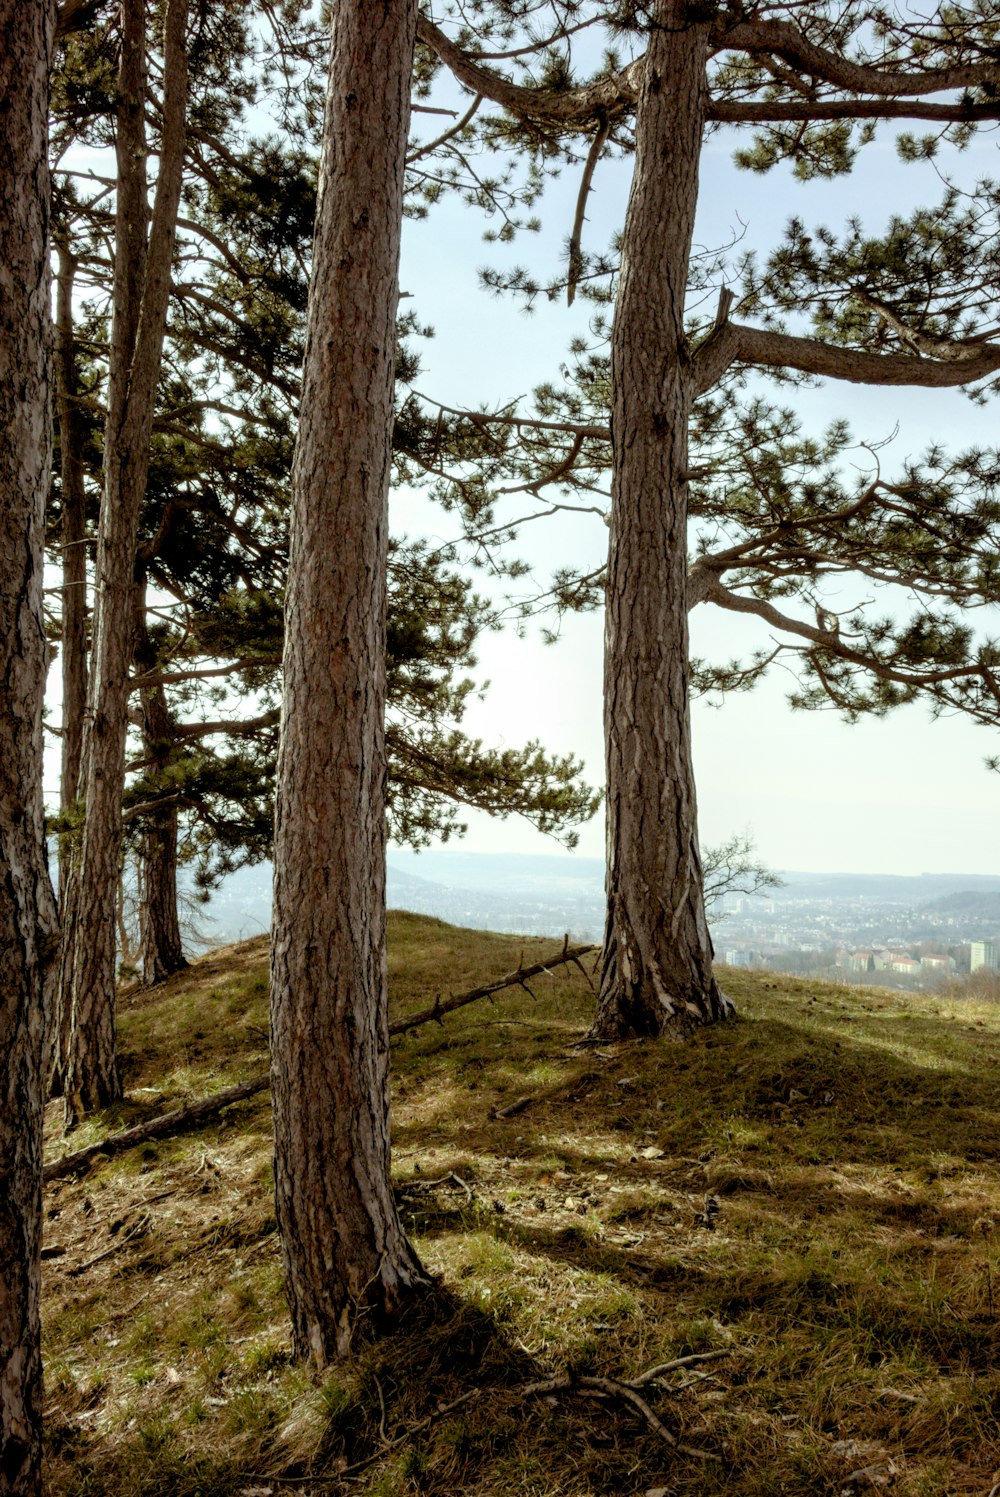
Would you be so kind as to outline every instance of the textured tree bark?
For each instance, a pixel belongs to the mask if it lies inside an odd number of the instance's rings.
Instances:
[[[67,1127],[122,1094],[116,1054],[115,969],[115,902],[121,846],[121,808],[130,670],[135,649],[136,551],[139,515],[148,473],[148,452],[170,287],[170,273],[182,176],[187,92],[186,24],[188,0],[168,0],[164,18],[164,83],[161,145],[155,200],[149,232],[144,114],[146,101],[145,0],[124,0],[116,147],[118,166],[114,295],[108,410],[105,432],[105,485],[98,536],[92,658],[80,781],[86,816],[79,862],[71,869],[64,912],[67,932],[62,961],[60,1005],[71,1019],[62,1067]]]
[[[62,599],[61,640],[62,689],[62,758],[60,792],[61,811],[68,812],[77,800],[87,682],[86,629],[87,612],[86,571],[86,502],[84,481],[83,434],[79,405],[79,384],[73,324],[72,300],[76,263],[66,243],[59,241],[56,304],[56,400],[59,437],[62,517]]]
[[[68,818],[77,807],[87,685],[87,639],[86,501],[80,413],[78,403],[79,386],[73,325],[72,301],[76,264],[67,243],[56,238],[58,269],[56,286],[55,353],[54,367],[61,481],[62,589],[61,646],[62,722],[60,812]],[[62,1094],[62,1062],[69,1039],[70,1015],[62,1002],[62,986],[58,986],[50,1044],[55,1061],[51,1078],[51,1095]],[[78,855],[73,833],[62,833],[59,848],[59,901],[65,905],[74,857]]]
[[[140,915],[141,925],[143,982],[147,987],[159,983],[189,965],[184,954],[179,922],[177,884],[178,820],[176,805],[169,805],[149,815],[141,849],[143,871]],[[165,764],[169,756],[169,745],[174,735],[174,724],[161,686],[142,693],[144,757],[152,758],[161,753]]]
[[[50,347],[48,248],[49,188],[47,162],[48,80],[55,24],[55,4],[0,0],[0,98],[2,105],[0,136],[0,1266],[0,1490],[15,1497],[41,1492],[42,1374],[39,1331],[43,1074],[51,967],[57,941],[56,916],[45,850],[42,790],[42,706],[47,659],[42,607],[43,525],[52,449],[49,401]]]
[[[612,342],[612,437],[614,462],[606,608],[604,701],[607,783],[607,909],[602,980],[592,1033],[605,1038],[679,1031],[724,1017],[729,1008],[713,977],[711,944],[703,903],[688,697],[686,432],[693,394],[684,324],[687,277],[698,191],[698,172],[707,107],[708,29],[687,19],[685,0],[657,0],[637,110],[636,161],[626,222]]]
[[[387,513],[402,193],[416,19],[416,0],[344,0],[332,10],[332,57],[325,115],[299,435],[293,475],[293,507],[284,655],[284,713],[279,757],[271,977],[271,1028],[276,1205],[296,1353],[320,1366],[347,1353],[355,1332],[371,1334],[390,1321],[426,1281],[394,1206],[389,1170],[389,1059],[385,943],[385,640]]]
[[[149,987],[188,967],[180,932],[177,889],[178,816],[176,802],[148,812],[140,848],[142,875],[140,881],[140,939],[143,982]],[[144,762],[160,774],[168,768],[176,746],[177,728],[162,683],[139,690]],[[140,675],[153,673],[157,665],[156,649],[147,630],[146,575],[141,576],[136,589],[136,668]]]

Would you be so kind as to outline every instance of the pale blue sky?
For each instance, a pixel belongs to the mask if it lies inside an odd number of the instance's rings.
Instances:
[[[774,866],[818,870],[996,872],[1000,864],[1000,777],[984,770],[983,759],[1000,748],[995,735],[955,719],[931,722],[926,709],[911,706],[885,721],[847,726],[831,713],[791,713],[778,675],[752,695],[731,699],[721,710],[695,703],[694,728],[703,842],[711,843],[750,826],[764,858]],[[478,290],[477,269],[484,264],[529,263],[543,281],[558,271],[558,255],[570,225],[577,185],[574,175],[555,185],[541,208],[545,231],[506,248],[482,243],[482,219],[456,204],[441,205],[426,222],[406,224],[401,282],[422,319],[434,324],[437,337],[426,346],[420,388],[454,404],[510,399],[556,371],[574,330],[586,327],[588,308],[541,302],[531,318]],[[593,782],[603,780],[601,713],[602,621],[594,616],[568,620],[560,644],[546,649],[534,631],[522,642],[509,635],[486,639],[480,651],[481,670],[493,683],[485,703],[471,706],[466,725],[489,742],[518,743],[537,735],[551,750],[581,755]],[[931,166],[901,166],[888,136],[872,145],[850,179],[802,185],[781,170],[763,178],[739,171],[731,163],[730,144],[717,137],[704,156],[699,237],[707,245],[724,242],[745,223],[747,244],[766,249],[792,214],[837,228],[853,213],[877,231],[892,213],[938,201],[942,188]],[[995,407],[977,408],[958,392],[894,391],[827,385],[794,398],[816,427],[843,416],[861,439],[879,441],[898,425],[899,435],[882,457],[884,471],[936,438],[956,447],[998,442]],[[518,551],[541,568],[598,558],[607,534],[597,517],[564,515],[523,530]],[[622,220],[629,166],[599,167],[589,205],[585,244],[600,249]],[[554,847],[519,818],[502,823],[474,814],[466,846],[472,851],[545,852]],[[691,618],[695,653],[734,654],[747,625],[701,606]],[[998,171],[997,135],[985,133],[953,166],[967,184]],[[446,535],[448,522],[409,495],[394,496],[394,525]],[[581,833],[580,853],[603,855],[603,823],[600,815]],[[987,632],[1000,633],[1000,616],[982,620]]]

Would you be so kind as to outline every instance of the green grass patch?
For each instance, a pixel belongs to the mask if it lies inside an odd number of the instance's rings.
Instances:
[[[558,973],[407,1035],[394,1048],[394,1165],[402,1217],[440,1287],[383,1342],[359,1346],[352,1361],[317,1378],[292,1361],[272,1200],[270,1113],[265,1095],[200,1129],[102,1164],[46,1190],[45,1328],[48,1490],[72,1497],[214,1497],[251,1490],[538,1497],[669,1492],[672,1497],[823,1497],[881,1482],[898,1497],[986,1494],[1000,1477],[1000,1007],[990,997],[919,996],[727,971],[740,1018],[686,1041],[573,1048],[587,1027],[594,997],[576,970]],[[213,953],[157,991],[127,995],[120,1018],[128,1098],[80,1128],[73,1147],[254,1074],[266,1066],[266,944],[261,939]],[[390,990],[394,1017],[553,953],[557,943],[460,930],[416,915],[390,916]],[[575,1393],[526,1398],[524,1386],[557,1377],[628,1379],[681,1356],[721,1354],[645,1386],[643,1397],[688,1453],[667,1446],[634,1405]],[[50,1150],[62,1151],[54,1108]],[[369,1461],[347,1480],[339,1470]]]

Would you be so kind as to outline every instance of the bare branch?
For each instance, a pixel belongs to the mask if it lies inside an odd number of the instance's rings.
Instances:
[[[871,353],[837,346],[814,339],[731,323],[713,332],[696,351],[692,360],[696,395],[713,387],[733,363],[797,371],[861,384],[950,388],[973,383],[1000,370],[1000,346],[973,339],[953,344],[956,352],[947,358],[923,358],[917,355]]]
[[[585,163],[579,190],[573,227],[569,244],[569,272],[567,286],[567,305],[572,306],[582,265],[582,232],[587,201],[591,188],[594,172],[610,133],[610,123],[604,116],[596,133]]]
[[[608,78],[565,91],[535,89],[513,83],[498,73],[481,65],[460,48],[437,26],[421,13],[418,19],[418,38],[434,50],[458,80],[477,94],[489,99],[520,118],[545,120],[566,124],[583,124],[602,117],[614,118],[635,105],[644,58],[639,58]]]
[[[1000,66],[995,60],[910,72],[854,62],[841,54],[811,42],[790,21],[746,20],[720,31],[717,50],[738,50],[750,55],[768,54],[779,57],[793,68],[853,93],[879,97],[924,96],[936,93],[967,89],[1000,79]]]

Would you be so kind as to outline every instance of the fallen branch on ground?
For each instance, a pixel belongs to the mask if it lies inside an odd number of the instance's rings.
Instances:
[[[464,1190],[470,1204],[474,1203],[474,1194],[471,1188],[465,1180],[454,1172],[450,1172],[446,1175],[430,1180],[414,1179],[399,1185],[398,1190],[402,1194],[414,1191],[428,1190],[452,1183]]]
[[[588,1375],[564,1375],[525,1386],[520,1391],[523,1396],[549,1396],[559,1393],[567,1393],[599,1398],[614,1398],[627,1404],[640,1414],[649,1426],[667,1444],[681,1454],[704,1460],[718,1459],[711,1452],[682,1444],[662,1422],[638,1391],[635,1384],[611,1378]]]
[[[447,999],[437,998],[431,1007],[392,1022],[389,1027],[390,1037],[395,1037],[428,1022],[441,1020],[446,1015],[482,998],[491,996],[510,986],[526,986],[528,978],[550,973],[552,969],[565,963],[575,964],[592,988],[591,980],[579,958],[599,948],[593,943],[571,948],[566,935],[561,953],[550,959],[525,967],[519,965],[518,969],[495,982]]]
[[[44,1166],[43,1179],[45,1183],[70,1175],[100,1157],[111,1157],[145,1142],[177,1133],[192,1124],[211,1118],[229,1106],[268,1089],[271,1077],[266,1073],[224,1091],[192,1103],[79,1150],[64,1155]],[[548,960],[518,969],[493,983],[444,1000],[439,997],[432,1007],[391,1023],[389,1029],[390,1037],[395,1037],[432,1020],[441,1021],[442,1017],[484,997],[488,997],[510,986],[525,986],[529,977],[545,974],[565,963],[575,964],[590,984],[590,979],[580,961],[580,957],[598,948],[591,944],[571,948],[566,934],[561,952]]]
[[[179,1108],[81,1149],[64,1155],[44,1166],[43,1179],[45,1183],[70,1175],[100,1157],[111,1157],[147,1141],[175,1134],[190,1125],[214,1116],[229,1106],[266,1090],[270,1084],[269,1073],[256,1077],[208,1097]]]
[[[712,1452],[682,1444],[663,1423],[638,1391],[666,1373],[733,1354],[727,1349],[685,1356],[649,1369],[630,1381],[587,1375],[564,1375],[507,1389],[507,1393],[521,1398],[553,1396],[557,1394],[574,1393],[598,1399],[615,1399],[632,1407],[663,1440],[679,1454],[703,1460],[718,1460]],[[289,1476],[253,1472],[250,1479],[292,1486],[311,1484],[333,1484],[360,1474],[439,1421],[486,1390],[476,1386],[450,1402],[440,1405],[429,1415],[409,1427],[370,1456],[331,1473]],[[380,1387],[381,1425],[384,1430],[384,1407]],[[455,1176],[444,1176],[441,1181],[425,1183],[441,1183]]]

